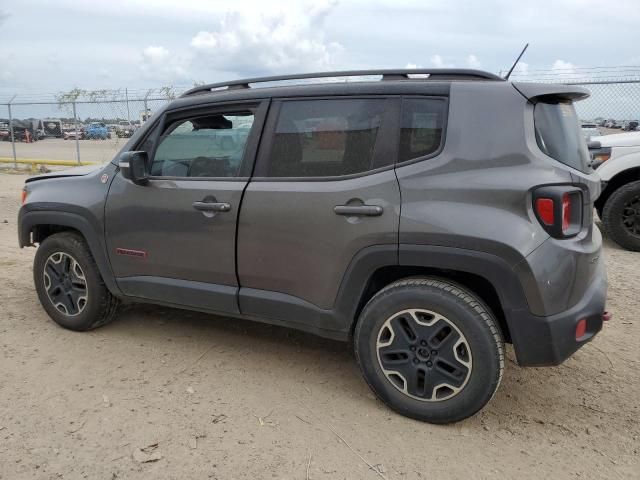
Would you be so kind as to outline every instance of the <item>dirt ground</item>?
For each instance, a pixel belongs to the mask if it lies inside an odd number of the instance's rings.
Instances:
[[[16,222],[23,175],[0,174],[0,479],[202,479],[429,479],[546,478],[619,479],[640,478],[640,321],[640,253],[625,252],[607,240],[605,246],[610,282],[608,305],[614,316],[599,336],[562,365],[554,368],[519,368],[511,350],[501,388],[487,407],[475,417],[451,426],[433,426],[404,418],[389,410],[374,398],[360,375],[349,346],[281,328],[165,308],[139,305],[123,308],[117,321],[90,333],[67,332],[50,321],[39,304],[32,283],[33,248],[17,248]]]

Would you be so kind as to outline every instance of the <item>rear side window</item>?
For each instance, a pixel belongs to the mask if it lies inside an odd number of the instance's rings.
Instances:
[[[442,140],[445,106],[445,101],[441,99],[405,99],[403,102],[401,124],[400,146],[398,160],[400,162],[410,160],[429,155],[437,151],[440,147]]]
[[[574,107],[571,102],[559,102],[557,103],[537,103],[534,109],[535,133],[538,146],[545,154],[567,165],[586,173],[590,170],[588,165],[589,157],[586,143],[580,129],[580,124]]]
[[[332,99],[328,100],[295,100],[283,102],[280,109],[271,150],[266,168],[266,177],[331,177],[362,173],[374,168],[374,152],[385,109],[385,99]]]

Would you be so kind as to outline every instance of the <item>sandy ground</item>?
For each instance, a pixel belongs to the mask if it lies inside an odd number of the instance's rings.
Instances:
[[[610,279],[609,308],[615,316],[596,339],[559,367],[539,369],[518,368],[510,351],[503,383],[493,401],[477,416],[452,426],[433,426],[397,416],[374,398],[361,376],[348,346],[285,329],[177,310],[142,305],[126,307],[114,324],[86,334],[66,331],[52,323],[39,305],[32,283],[31,265],[35,250],[17,248],[16,219],[23,175],[0,174],[0,479],[172,479],[199,478],[224,479],[420,479],[555,478],[620,479],[640,478],[640,355],[639,350],[640,254],[625,252],[607,240],[605,248]]]

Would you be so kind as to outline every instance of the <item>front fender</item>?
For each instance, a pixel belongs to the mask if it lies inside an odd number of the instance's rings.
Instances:
[[[633,168],[640,168],[640,147],[612,147],[615,151],[615,156],[609,160],[604,162],[596,171],[599,177],[604,181],[608,182],[616,175],[626,170]]]
[[[87,243],[105,284],[111,293],[121,297],[121,293],[117,285],[106,254],[106,248],[100,225],[77,212],[62,211],[61,208],[70,206],[66,205],[30,203],[25,205],[20,209],[18,217],[18,225],[19,247],[33,245],[31,234],[38,225],[52,225],[71,228],[81,233]]]

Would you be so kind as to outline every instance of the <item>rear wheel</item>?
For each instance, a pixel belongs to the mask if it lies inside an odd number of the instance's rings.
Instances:
[[[640,251],[640,180],[626,184],[619,188],[608,198],[603,210],[603,214],[602,219],[604,227],[609,236],[619,245],[627,250]]]
[[[82,331],[99,327],[114,319],[119,302],[107,289],[101,277],[96,264],[84,240],[80,235],[70,232],[63,232],[47,237],[40,245],[34,258],[34,282],[39,299],[44,309],[55,322],[68,329]]]
[[[356,356],[366,381],[375,393],[384,403],[405,416],[433,423],[448,423],[458,421],[475,414],[492,398],[500,382],[504,366],[504,350],[502,337],[495,319],[487,307],[476,297],[459,285],[435,278],[410,278],[395,282],[384,288],[369,301],[359,318],[354,337]]]

